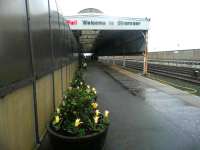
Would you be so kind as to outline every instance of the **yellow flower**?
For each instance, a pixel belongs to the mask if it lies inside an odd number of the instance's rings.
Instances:
[[[60,112],[60,109],[58,108],[57,107],[56,111],[59,115]]]
[[[101,111],[97,110],[95,112],[96,116],[99,116],[100,112]]]
[[[76,114],[78,112],[74,111],[73,110],[73,114]]]
[[[79,86],[77,86],[77,89],[79,89]]]
[[[92,88],[92,90],[96,95],[96,89],[94,88]]]
[[[108,118],[109,116],[109,111],[107,109],[104,113],[104,117]]]
[[[83,82],[80,82],[80,85],[83,85]]]
[[[87,93],[90,93],[90,89],[86,89]]]
[[[98,107],[98,103],[93,102],[91,105],[92,105],[93,109],[96,109]]]
[[[60,122],[60,118],[57,114],[57,116],[55,116],[53,123],[54,124],[56,124]]]
[[[94,117],[94,121],[97,125],[99,118],[98,116],[97,116]]]
[[[65,106],[65,101],[64,102],[63,100],[62,105]]]
[[[75,127],[77,127],[82,123],[84,122],[81,122],[79,118],[75,120]]]
[[[90,89],[90,85],[87,85],[87,88]]]

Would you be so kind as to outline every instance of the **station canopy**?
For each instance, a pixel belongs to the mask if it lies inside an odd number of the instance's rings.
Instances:
[[[70,29],[73,30],[75,36],[80,45],[81,52],[86,53],[94,53],[99,56],[130,55],[142,54],[144,52],[146,43],[146,38],[145,36],[148,30],[149,26],[149,18],[141,18],[119,17],[107,16],[101,11],[97,9],[93,8],[88,8],[80,11],[77,15],[69,16],[65,16],[65,23],[69,25]]]

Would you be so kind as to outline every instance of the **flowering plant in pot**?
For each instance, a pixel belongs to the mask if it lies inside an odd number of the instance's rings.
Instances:
[[[76,76],[72,83],[72,87],[68,88],[64,94],[62,103],[56,111],[48,125],[48,130],[50,137],[51,142],[54,149],[84,150],[101,150],[103,146],[109,124],[109,111],[105,110],[102,114],[99,109],[98,104],[96,101],[96,89],[86,84],[83,79]]]
[[[88,99],[93,100],[95,100],[96,102],[97,96],[96,90],[93,86],[93,89],[90,85],[86,84],[83,78],[83,71],[81,69],[75,73],[75,77],[72,81],[71,86],[65,93],[66,94],[72,92],[70,91],[72,88],[75,89],[82,90],[83,93],[85,91],[86,92],[85,95],[89,96]],[[66,96],[65,94],[64,96]]]

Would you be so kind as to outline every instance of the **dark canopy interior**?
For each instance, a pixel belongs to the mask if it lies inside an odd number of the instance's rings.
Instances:
[[[76,31],[78,30],[74,31],[74,32],[77,39],[80,44],[80,48],[83,53],[94,53],[95,55],[102,56],[126,55],[132,55],[141,54],[144,52],[145,46],[145,32],[147,31],[137,30],[99,30],[101,31],[95,30],[82,30]]]

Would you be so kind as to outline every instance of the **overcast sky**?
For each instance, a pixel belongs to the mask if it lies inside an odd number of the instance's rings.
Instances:
[[[167,50],[188,49],[195,49],[200,48],[200,0],[57,0],[60,8],[61,8],[64,15],[72,15],[76,14],[81,10],[87,8],[96,8],[101,10],[107,15],[115,16],[134,17],[147,17],[151,18],[149,34],[149,51],[163,51]]]

